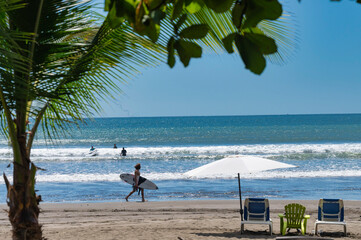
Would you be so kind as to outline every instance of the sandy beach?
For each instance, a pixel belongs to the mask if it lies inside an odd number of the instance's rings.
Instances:
[[[240,235],[240,225],[239,202],[235,200],[209,200],[205,201],[184,201],[162,202],[117,202],[95,203],[41,203],[42,214],[40,220],[43,225],[44,237],[51,240],[70,239],[172,239],[180,240],[207,239],[274,239],[280,235],[278,213],[282,213],[284,205],[293,202],[302,203],[306,208],[306,213],[312,216],[307,225],[307,233],[310,237],[317,214],[317,206],[318,200],[270,200],[271,210],[271,215],[273,222],[273,236],[269,236],[266,225],[246,225],[244,234]],[[322,236],[333,239],[361,239],[361,201],[345,201],[345,213],[348,233],[347,237],[342,236],[342,226],[329,226],[321,225]],[[5,211],[8,207],[4,204],[0,206],[2,210],[0,216],[0,233],[1,239],[11,239],[11,228]],[[289,235],[298,235],[295,231],[291,231]]]

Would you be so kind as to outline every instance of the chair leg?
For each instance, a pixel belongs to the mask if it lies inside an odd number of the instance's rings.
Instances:
[[[280,231],[281,235],[284,235],[283,231],[284,223],[283,217],[280,217]]]
[[[344,232],[345,236],[347,236],[346,227],[346,225],[344,225]]]
[[[241,223],[241,234],[244,233],[244,224]]]
[[[315,223],[315,235],[318,235],[318,225],[319,224]]]
[[[272,230],[273,232],[272,225],[273,224],[270,224],[269,227],[270,234],[272,237]]]

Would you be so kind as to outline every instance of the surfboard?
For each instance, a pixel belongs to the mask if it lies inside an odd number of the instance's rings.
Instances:
[[[94,150],[90,150],[89,155],[92,156],[97,156],[98,154],[98,152],[95,148]]]
[[[147,179],[143,177],[140,177],[139,183],[140,182],[142,183],[137,186],[140,188],[152,190],[156,190],[159,188],[154,183]],[[134,185],[134,176],[133,174],[123,173],[125,174],[120,174],[120,178],[125,182],[129,184]]]

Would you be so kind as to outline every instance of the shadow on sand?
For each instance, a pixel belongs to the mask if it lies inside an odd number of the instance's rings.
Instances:
[[[240,231],[236,231],[219,233],[192,233],[199,236],[210,237],[236,238],[243,239],[241,238],[258,239],[260,238],[265,239],[288,239],[286,238],[293,239],[320,239],[329,240],[334,239],[341,238],[345,237],[343,233],[341,232],[324,232],[318,236],[312,235],[307,235],[303,236],[297,233],[289,233],[285,236],[283,236],[278,234],[274,234],[271,236],[268,231],[252,231],[247,230],[242,234],[241,235]],[[347,234],[347,237],[352,237],[350,238],[356,237],[349,234]]]
[[[260,237],[264,239],[274,239],[277,237],[274,235],[270,236],[269,232],[263,231],[256,231],[258,232],[248,231],[248,230],[241,234],[240,231],[227,232],[219,233],[192,233],[199,236],[212,237],[234,238],[239,238],[239,239],[247,237],[247,238],[254,239],[260,238]]]

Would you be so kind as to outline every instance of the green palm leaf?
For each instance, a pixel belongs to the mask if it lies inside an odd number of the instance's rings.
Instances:
[[[204,6],[198,11],[192,14],[187,14],[187,18],[178,30],[180,32],[186,28],[196,24],[206,24],[210,30],[208,35],[202,39],[192,40],[191,41],[195,42],[202,46],[207,52],[214,52],[218,54],[223,53],[225,49],[221,40],[230,34],[239,31],[234,25],[232,21],[231,10],[224,13],[217,13]],[[293,15],[285,11],[281,18],[274,21],[264,20],[259,23],[256,30],[274,39],[278,47],[278,51],[274,54],[268,55],[265,57],[273,63],[282,64],[288,60],[292,55],[297,47],[298,35],[294,25]],[[162,21],[161,27],[162,27],[160,38],[162,40],[161,45],[166,47],[166,43],[174,34],[174,28],[170,14],[167,14],[166,18]],[[172,7],[168,6],[168,13],[172,12]],[[242,31],[250,31],[250,29],[246,29]],[[238,51],[234,48],[236,52]]]
[[[277,53],[267,56],[271,62],[280,64],[288,59],[292,54],[297,46],[297,31],[294,26],[292,15],[289,13],[285,12],[282,17],[274,21],[265,20],[260,22],[257,27],[266,35],[275,39],[278,49]],[[203,8],[194,14],[189,16],[186,26],[196,23],[205,23],[209,25],[211,30],[207,36],[201,40],[205,47],[212,51],[219,53],[224,51],[222,40],[224,38],[229,34],[238,31],[232,22],[231,11],[223,13],[217,13],[207,8]]]
[[[20,101],[25,105],[32,106],[29,110],[29,117],[40,120],[44,116],[50,118],[43,121],[42,125],[46,133],[53,134],[62,126],[61,122],[76,122],[84,116],[89,116],[100,110],[99,100],[121,93],[120,83],[125,83],[129,78],[138,74],[142,68],[159,64],[165,56],[165,49],[159,44],[155,44],[133,33],[131,28],[125,24],[116,29],[110,28],[106,19],[100,27],[98,23],[99,16],[91,10],[89,2],[81,3],[77,0],[50,0],[44,2],[38,28],[38,33],[32,57],[29,61],[24,61],[25,57],[20,61],[26,67],[32,64],[28,73],[22,74],[17,71],[9,72],[7,77],[1,77],[3,89],[8,88],[5,92],[9,108],[14,112]],[[35,18],[23,9],[18,9],[12,16],[12,20],[19,23],[18,28],[26,30],[31,28],[21,20]],[[29,52],[25,46],[22,57]],[[20,45],[25,43],[20,39],[15,39]],[[45,106],[45,111],[39,106]],[[15,84],[17,87],[11,91]]]

